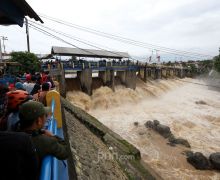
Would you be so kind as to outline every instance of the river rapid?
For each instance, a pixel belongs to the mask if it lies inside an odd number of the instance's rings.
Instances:
[[[220,173],[216,171],[199,171],[186,162],[186,157],[182,151],[189,150],[181,146],[172,147],[168,145],[166,140],[156,133],[144,127],[144,123],[149,120],[158,119],[161,124],[168,125],[173,133],[177,137],[181,137],[188,140],[191,146],[191,150],[195,152],[201,152],[207,157],[214,152],[220,152],[220,91],[210,89],[205,80],[201,79],[194,79],[187,78],[183,79],[175,79],[152,81],[145,83],[140,80],[137,83],[137,87],[135,91],[118,85],[114,93],[109,87],[102,87],[93,91],[92,97],[78,91],[67,92],[67,99],[72,103],[82,108],[95,117],[101,122],[128,141],[137,147],[141,152],[143,161],[151,166],[159,174],[165,179],[220,179]],[[138,122],[138,126],[134,126],[134,122]]]

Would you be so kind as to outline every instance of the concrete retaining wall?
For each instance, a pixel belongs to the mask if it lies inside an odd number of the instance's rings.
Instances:
[[[143,164],[141,160],[141,155],[139,150],[108,128],[101,123],[95,118],[90,115],[81,109],[75,106],[74,106],[68,101],[63,98],[61,98],[62,106],[64,109],[72,114],[83,124],[95,135],[101,139],[108,147],[113,147],[114,151],[116,151],[117,155],[122,156],[129,155],[134,158],[130,159],[130,158],[122,161],[118,161],[118,162],[122,168],[126,170],[126,173],[129,179],[161,179],[161,177],[145,163]]]

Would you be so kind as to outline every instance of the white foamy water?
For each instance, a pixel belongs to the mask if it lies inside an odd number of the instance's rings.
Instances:
[[[220,179],[220,173],[213,171],[200,171],[196,170],[186,162],[186,159],[182,152],[186,148],[178,147],[170,147],[165,140],[155,133],[145,128],[144,123],[149,120],[157,119],[163,124],[168,125],[175,136],[187,139],[191,145],[191,150],[201,152],[208,157],[210,153],[216,152],[220,152],[220,92],[211,90],[206,86],[201,86],[196,84],[184,82],[179,80],[162,80],[158,82],[151,82],[147,84],[139,82],[136,91],[122,87],[117,87],[115,93],[105,86],[94,91],[92,98],[80,92],[72,92],[67,94],[68,98],[73,104],[77,105],[86,110],[100,121],[134,145],[140,150],[144,161],[152,166],[160,175],[166,179]],[[185,81],[198,82],[198,80],[184,79]],[[139,122],[138,127],[134,126],[133,122]],[[195,103],[203,100],[206,104]]]

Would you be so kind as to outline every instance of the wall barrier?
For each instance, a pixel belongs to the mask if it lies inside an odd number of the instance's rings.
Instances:
[[[56,158],[52,156],[47,156],[43,159],[41,167],[40,180],[57,180],[61,179],[64,180],[68,180],[68,169],[66,159],[65,161],[59,160]],[[48,128],[46,128],[54,134],[55,135],[59,135],[57,136],[63,137],[63,134],[62,127],[60,128],[57,127],[57,123],[55,117],[55,111],[61,111],[60,109],[56,108],[56,104],[54,99],[53,97],[51,104],[51,110],[52,114],[50,120],[49,118]]]

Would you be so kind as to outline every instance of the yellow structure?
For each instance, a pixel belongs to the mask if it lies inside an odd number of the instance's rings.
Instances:
[[[61,107],[60,96],[59,92],[58,92],[54,90],[50,91],[49,91],[46,96],[46,100],[48,105],[51,105],[53,98],[55,102],[54,113],[54,118],[56,119],[57,123],[57,127],[60,128],[62,127],[62,116]]]

